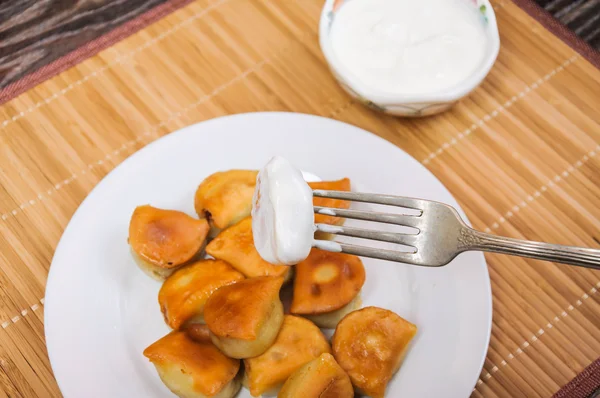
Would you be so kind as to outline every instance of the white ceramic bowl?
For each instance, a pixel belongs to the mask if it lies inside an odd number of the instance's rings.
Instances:
[[[426,116],[442,112],[453,106],[457,101],[466,96],[477,87],[488,74],[496,59],[500,46],[500,42],[496,19],[493,9],[488,0],[464,0],[468,5],[478,9],[481,14],[481,21],[488,37],[485,57],[480,66],[469,78],[453,88],[433,93],[418,95],[406,95],[385,93],[368,87],[353,75],[336,57],[331,45],[330,32],[336,13],[346,0],[326,0],[321,14],[319,30],[320,47],[334,76],[342,87],[352,96],[370,108],[383,112],[395,115],[413,117]]]

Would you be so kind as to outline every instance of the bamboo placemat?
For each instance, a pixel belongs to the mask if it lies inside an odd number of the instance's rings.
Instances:
[[[353,102],[337,85],[329,73],[318,46],[317,23],[323,0],[197,0],[93,57],[30,90],[0,108],[0,397],[40,397],[61,396],[50,368],[43,337],[44,287],[54,248],[75,209],[98,181],[130,154],[159,137],[189,124],[232,113],[269,110],[303,112],[335,118],[368,129],[398,145],[429,168],[455,195],[476,228],[514,237],[593,247],[600,246],[600,110],[600,72],[510,1],[494,1],[503,45],[496,64],[483,84],[450,112],[431,118],[407,120],[384,116]],[[493,331],[487,358],[473,397],[550,397],[600,355],[600,274],[591,270],[497,255],[487,255],[494,297]]]

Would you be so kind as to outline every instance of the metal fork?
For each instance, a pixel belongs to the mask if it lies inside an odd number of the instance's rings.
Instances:
[[[318,197],[377,204],[389,205],[416,210],[421,214],[414,215],[340,209],[314,206],[315,213],[324,214],[346,218],[406,226],[415,228],[419,231],[413,234],[407,233],[384,232],[351,227],[316,224],[317,230],[326,233],[400,244],[411,247],[413,252],[405,252],[353,245],[344,243],[336,243],[317,240],[314,246],[331,251],[340,251],[350,254],[423,266],[437,267],[446,265],[460,253],[473,250],[499,253],[563,263],[595,269],[600,269],[600,250],[522,240],[498,236],[478,231],[468,227],[454,208],[446,204],[433,201],[388,195],[319,190],[313,190],[313,196]]]

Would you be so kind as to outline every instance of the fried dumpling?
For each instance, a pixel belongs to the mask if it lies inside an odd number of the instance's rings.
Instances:
[[[348,375],[337,363],[332,355],[328,353],[324,353],[317,358],[307,363],[291,375],[286,381],[278,395],[278,398],[350,398],[354,397],[354,390]]]
[[[292,269],[288,266],[276,265],[269,263],[261,258],[254,245],[254,241],[252,231],[252,218],[248,217],[223,231],[206,246],[206,252],[213,257],[226,261],[239,271],[249,278],[260,276],[283,276],[286,282],[290,278]]]
[[[252,202],[252,198],[255,188],[258,171],[254,170],[230,170],[215,173],[206,178],[199,186],[195,194],[195,209],[200,218],[208,218],[212,229],[211,236],[215,236],[219,231],[228,227],[238,222],[242,219],[249,216],[251,212]]]
[[[185,266],[176,271],[163,283],[158,296],[160,307],[166,322],[171,328],[177,329],[185,323],[204,323],[203,317],[205,304],[209,296],[219,288],[243,280],[244,276],[225,262],[220,260],[205,259]]]
[[[322,250],[313,248],[305,260],[296,265],[296,274],[294,282],[293,297],[290,310],[292,314],[305,316],[320,327],[333,329],[344,316],[360,307],[361,303],[360,292],[365,281],[365,269],[359,257],[353,255]]]
[[[240,360],[229,358],[219,351],[211,342],[205,325],[192,325],[188,331],[174,331],[152,344],[144,350],[144,355],[154,364],[161,379],[168,388],[180,398],[202,398],[206,397],[219,398],[230,398],[236,395],[241,386],[239,378],[235,378],[240,368]]]
[[[244,360],[245,374],[243,383],[249,388],[251,394],[256,397],[266,392],[271,392],[282,386],[287,378],[306,363],[318,357],[323,353],[330,353],[331,349],[325,337],[319,328],[311,322],[303,318],[290,315],[285,315],[282,327],[274,343],[261,355]]]
[[[351,184],[348,178],[335,181],[330,181],[312,182],[308,183],[311,189],[316,190],[351,191]],[[337,199],[314,197],[313,202],[314,207],[315,206],[344,209],[348,209],[351,202]],[[345,219],[325,214],[315,214],[315,223],[334,225],[342,225]]]
[[[208,221],[195,219],[180,211],[160,209],[147,205],[137,207],[134,211],[130,221],[128,242],[131,248],[132,254],[136,262],[144,272],[156,279],[163,280],[171,274],[177,268],[193,259],[204,247],[209,228]]]
[[[220,288],[209,297],[204,308],[204,318],[209,329],[212,342],[228,356],[235,358],[247,358],[259,355],[266,351],[271,345],[277,336],[283,322],[283,306],[278,293],[283,283],[283,277],[263,276],[244,280]]]
[[[399,369],[410,342],[417,332],[417,327],[391,311],[375,307],[367,307],[350,313],[339,322],[332,339],[333,354],[337,362],[348,374],[357,391],[374,398],[383,398],[388,383],[392,377]]]

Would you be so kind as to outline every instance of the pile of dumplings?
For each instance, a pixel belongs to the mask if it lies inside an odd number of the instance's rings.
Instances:
[[[173,331],[146,348],[143,353],[154,365],[164,384],[176,395],[183,398],[234,397],[243,385],[256,397],[267,395],[289,398],[346,398],[359,394],[377,398],[385,395],[386,386],[399,367],[410,343],[417,330],[416,326],[388,310],[375,307],[361,308],[361,292],[366,276],[362,260],[356,256],[313,249],[307,259],[292,267],[270,264],[261,258],[254,246],[250,213],[257,174],[255,170],[231,170],[215,173],[204,180],[196,190],[194,205],[199,218],[194,218],[182,212],[144,205],[136,208],[130,220],[128,241],[134,260],[145,273],[163,283],[158,296],[158,302],[166,323]],[[350,180],[346,178],[336,181],[309,183],[312,189],[350,191]],[[315,197],[314,206],[349,208],[349,202]],[[316,213],[314,222],[341,226],[344,219]],[[320,328],[336,330],[329,342]],[[331,238],[322,234],[319,239]]]

